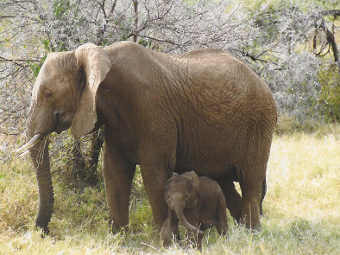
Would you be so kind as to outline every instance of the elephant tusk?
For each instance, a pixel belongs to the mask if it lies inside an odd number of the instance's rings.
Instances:
[[[16,154],[19,154],[20,157],[24,156],[27,152],[28,154],[28,150],[35,146],[40,140],[41,140],[42,136],[41,134],[37,134],[33,136],[30,140],[30,141],[25,144],[17,150],[16,149]]]

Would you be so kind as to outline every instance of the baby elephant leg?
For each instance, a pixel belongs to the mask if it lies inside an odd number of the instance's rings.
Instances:
[[[197,236],[197,250],[198,248],[201,252],[202,250],[202,240],[204,236],[204,235],[203,231],[202,233],[198,233]]]
[[[221,189],[218,195],[217,217],[216,226],[217,230],[220,235],[226,235],[228,228],[226,210],[226,203],[224,195]]]
[[[170,246],[173,236],[177,239],[179,239],[178,222],[178,220],[174,213],[170,210],[168,210],[168,216],[164,222],[161,228],[160,234],[160,238],[163,246],[166,247]]]
[[[199,223],[196,222],[192,224],[200,230],[199,232],[190,230],[187,232],[189,240],[193,247],[199,249],[201,252],[202,248],[202,240],[204,236],[204,230],[208,228],[208,227]]]

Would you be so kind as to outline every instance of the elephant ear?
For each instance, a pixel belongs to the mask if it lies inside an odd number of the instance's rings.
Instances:
[[[91,132],[95,127],[97,121],[96,104],[96,94],[98,89],[100,85],[104,80],[109,72],[111,67],[111,62],[109,57],[103,49],[93,44],[85,44],[76,49],[75,54],[79,68],[83,70],[85,74],[86,78],[86,83],[83,89],[80,100],[79,105],[75,114],[72,123],[72,133],[75,137],[79,137],[87,134]]]
[[[187,172],[182,175],[189,179],[190,179],[190,180],[192,184],[194,189],[197,191],[199,190],[199,178],[197,174],[196,175],[195,171],[189,171],[191,172]]]

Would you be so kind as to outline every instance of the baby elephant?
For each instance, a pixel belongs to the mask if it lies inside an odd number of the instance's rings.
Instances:
[[[204,233],[203,231],[213,225],[216,227],[219,234],[226,234],[227,230],[226,205],[225,199],[222,191],[218,183],[206,177],[198,177],[194,170],[180,175],[175,174],[169,179],[165,189],[165,200],[168,206],[168,216],[162,226],[160,236],[164,246],[169,246],[173,234],[178,235],[178,220],[190,231],[194,232],[195,240],[199,249],[201,249],[201,244]]]

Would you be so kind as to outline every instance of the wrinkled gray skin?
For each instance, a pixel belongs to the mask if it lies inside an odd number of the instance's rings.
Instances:
[[[186,227],[186,229],[193,232],[197,243],[197,247],[201,250],[201,244],[204,233],[203,231],[211,226],[215,226],[219,234],[223,235],[226,234],[227,230],[226,204],[223,192],[217,182],[207,177],[198,177],[194,170],[180,175],[174,175],[169,179],[165,189],[164,197],[168,207],[168,215],[161,228],[160,237],[164,246],[169,246],[173,235],[178,235],[178,220]]]
[[[49,54],[41,69],[34,85],[28,127],[28,136],[33,139],[26,144],[22,150],[29,149],[36,169],[40,201],[36,225],[47,232],[53,208],[53,193],[47,144],[48,136],[51,132],[59,132],[70,128],[75,137],[86,135],[103,124],[105,132],[104,163],[103,171],[107,201],[115,230],[128,224],[128,209],[131,186],[136,164],[140,164],[144,183],[150,201],[155,222],[160,226],[167,216],[167,207],[163,197],[165,184],[174,169],[186,170],[193,169],[200,175],[207,176],[217,181],[224,192],[229,209],[233,217],[250,228],[259,227],[259,207],[273,133],[277,118],[276,107],[270,89],[255,73],[242,63],[224,52],[217,50],[198,50],[182,56],[173,56],[152,51],[130,42],[119,42],[107,47],[98,47],[92,44],[86,44],[73,51],[55,53]],[[235,189],[233,182],[235,175],[241,180],[242,198]]]

